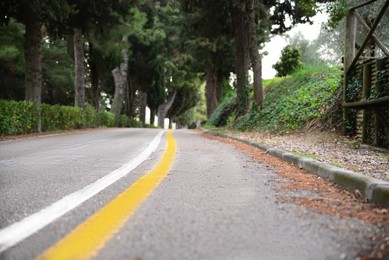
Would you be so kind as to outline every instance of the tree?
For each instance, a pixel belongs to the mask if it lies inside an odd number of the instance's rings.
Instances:
[[[42,102],[49,104],[72,105],[74,100],[74,89],[73,85],[74,81],[74,65],[67,52],[67,44],[65,40],[60,39],[54,40],[46,37],[42,45],[42,76],[43,82],[42,89]]]
[[[262,58],[258,51],[258,42],[264,41],[264,39],[259,39],[257,32],[257,22],[255,6],[256,7],[254,0],[250,0],[249,5],[248,15],[249,21],[248,29],[249,37],[249,49],[250,59],[254,76],[254,80],[253,84],[254,94],[257,109],[261,109],[263,105],[263,98],[262,75]],[[261,33],[262,37],[263,38],[268,36],[263,30]],[[263,18],[264,14],[263,13],[260,15],[260,19],[264,20]],[[261,29],[266,29],[265,27]]]
[[[340,63],[340,59],[343,55],[344,37],[345,19],[348,9],[352,7],[360,4],[360,1],[352,0],[347,1],[345,0],[334,0],[327,7],[327,11],[329,14],[329,19],[325,28],[326,30],[322,29],[321,34],[323,34],[323,38],[327,40],[322,42],[323,50],[329,50],[329,57],[334,56],[334,59],[328,58],[329,62],[338,64]],[[372,27],[377,15],[383,6],[383,1],[375,1],[377,2],[372,2],[355,10],[363,20],[368,27]],[[389,15],[384,15],[374,32],[374,34],[384,45],[389,43]],[[358,29],[356,32],[356,45],[361,46],[368,32],[368,30],[358,22]],[[368,47],[373,55],[374,56],[386,56],[376,45],[375,40],[372,40]]]
[[[249,108],[249,83],[248,79],[249,61],[249,48],[248,27],[246,23],[248,20],[248,13],[246,4],[247,4],[245,0],[236,0],[235,5],[234,15],[235,17],[234,21],[235,27],[235,65],[236,81],[237,103],[237,117],[241,116],[247,113]]]
[[[65,19],[70,12],[70,8],[64,0],[50,1],[42,1],[35,0],[31,1],[6,1],[2,3],[0,18],[3,25],[7,25],[11,18],[13,18],[25,25],[25,37],[24,48],[26,71],[25,86],[26,100],[30,100],[39,105],[41,102],[41,89],[42,85],[41,66],[41,50],[40,45],[42,37],[41,36],[41,26],[50,22],[54,19],[61,20]]]
[[[206,84],[206,104],[208,117],[213,113],[223,96],[224,89],[230,86],[228,81],[231,71],[233,71],[234,63],[233,35],[231,9],[230,5],[232,1],[206,1],[182,0],[181,3],[183,12],[185,13],[185,30],[183,31],[185,40],[184,44],[186,48],[194,58],[194,69],[203,73]]]
[[[320,57],[321,61],[334,65],[341,65],[344,47],[344,24],[342,21],[337,27],[333,29],[329,29],[323,25],[321,29],[320,33],[318,37],[312,44],[316,50],[316,57]],[[301,62],[305,63],[303,58]]]
[[[128,50],[129,49],[126,48],[122,49],[122,51],[123,59],[119,66],[118,66],[112,70],[112,74],[114,79],[115,85],[115,92],[112,106],[112,110],[115,115],[115,125],[118,126],[120,125],[120,116],[128,83],[127,81],[128,65]],[[126,43],[127,41],[127,36],[123,36],[123,42]]]
[[[296,24],[310,22],[310,18],[316,14],[316,2],[286,1],[269,0],[265,1],[252,0],[248,1],[238,0],[234,0],[234,11],[235,45],[236,70],[237,78],[236,82],[237,98],[237,108],[238,106],[237,116],[243,115],[248,110],[248,82],[247,78],[248,62],[247,60],[250,55],[251,65],[256,73],[260,70],[261,58],[255,51],[255,46],[259,46],[267,40],[268,33],[276,34],[285,32],[289,30]],[[254,83],[257,91],[256,95],[258,108],[262,106],[260,97],[262,96],[260,83]],[[256,77],[259,81],[260,76]],[[256,30],[253,30],[255,24]],[[285,21],[289,21],[288,25]],[[245,26],[247,22],[249,26]]]
[[[299,32],[290,37],[287,38],[288,45],[294,46],[300,50],[301,54],[301,62],[305,65],[309,66],[313,66],[322,64],[326,63],[322,57],[320,52],[321,46],[318,39],[316,40],[311,41],[305,38],[302,32],[299,31]]]
[[[54,21],[64,21],[68,16],[72,9],[65,0],[56,0],[52,1],[46,0],[25,0],[17,1],[7,0],[2,2],[2,7],[0,10],[1,25],[7,25],[11,18],[25,25],[24,49],[25,63],[25,99],[34,103],[39,108],[41,104],[42,80],[42,66],[41,62],[42,58],[41,53],[41,39],[42,41],[41,29],[43,25],[47,25]],[[41,132],[41,127],[40,120],[38,120],[37,130]]]
[[[275,64],[274,63],[273,67],[277,72],[277,77],[281,77],[289,75],[302,66],[301,59],[301,53],[300,49],[296,47],[291,45],[287,45],[281,52],[281,56],[279,61]]]
[[[24,80],[25,76],[24,52],[24,25],[15,21],[13,18],[8,22],[8,26],[1,26],[0,29],[0,99],[4,99],[23,100],[25,97]]]
[[[158,123],[159,127],[163,127],[163,121],[166,115],[171,119],[186,111],[184,108],[188,106],[187,102],[182,102],[189,99],[183,98],[177,98],[177,96],[183,97],[191,94],[188,89],[193,87],[192,80],[198,76],[193,71],[192,63],[193,58],[184,47],[182,39],[182,32],[185,30],[184,23],[185,18],[179,8],[179,3],[174,1],[168,1],[165,3],[160,3],[155,6],[156,15],[154,19],[156,22],[154,28],[163,33],[164,37],[159,41],[153,44],[157,54],[153,62],[155,68],[160,68],[155,70],[156,74],[155,80],[156,86],[152,89],[157,90],[155,97],[161,97],[158,107]],[[172,111],[170,109],[179,108]],[[199,87],[199,82],[196,87]]]
[[[192,88],[183,88],[178,90],[175,99],[177,101],[173,103],[171,108],[170,108],[167,116],[171,119],[171,121],[175,120],[192,108],[196,106],[196,104],[199,99],[199,93],[198,88],[194,87]]]
[[[121,23],[112,28],[113,29],[103,35],[105,40],[99,45],[94,41],[95,45],[94,50],[100,50],[106,56],[111,56],[111,62],[114,61],[114,68],[112,68],[112,74],[115,86],[111,111],[115,114],[115,121],[116,125],[120,125],[120,116],[123,110],[123,104],[129,105],[127,98],[129,91],[129,64],[130,54],[132,54],[132,50],[130,47],[129,38],[140,33],[143,29],[145,21],[145,15],[136,8],[132,8],[125,19],[126,22]],[[122,50],[119,56],[118,50]],[[119,36],[122,39],[119,41]]]
[[[71,105],[74,96],[73,91],[73,67],[72,62],[67,54],[66,42],[60,39],[56,40],[51,39],[45,35],[41,43],[42,59],[42,102],[50,104],[56,104]],[[12,18],[7,26],[0,27],[0,86],[1,90],[0,99],[6,99],[21,100],[25,99],[24,78],[25,65],[24,62],[24,25],[16,22]]]
[[[67,0],[71,6],[74,6],[75,10],[68,18],[64,28],[62,28],[62,33],[69,34],[73,40],[75,69],[75,102],[74,100],[75,106],[81,107],[85,106],[85,53],[85,42],[92,37],[95,40],[101,38],[101,35],[109,31],[114,26],[123,22],[122,19],[128,15],[131,10],[131,7],[135,5],[136,1],[137,0],[111,1]],[[94,73],[94,80],[96,80],[97,75]]]

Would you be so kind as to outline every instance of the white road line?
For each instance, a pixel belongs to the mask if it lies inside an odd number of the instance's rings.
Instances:
[[[66,196],[48,207],[41,210],[7,227],[0,230],[0,253],[17,244],[46,226],[78,206],[127,174],[142,163],[144,161],[155,151],[159,144],[162,134],[166,131],[160,131],[146,149],[131,161],[89,185],[71,194]]]

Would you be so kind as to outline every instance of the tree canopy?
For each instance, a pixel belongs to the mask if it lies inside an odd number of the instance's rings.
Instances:
[[[277,76],[280,77],[286,76],[291,74],[295,71],[302,66],[301,58],[302,56],[301,50],[297,47],[292,45],[287,45],[281,52],[281,56],[279,61],[275,64],[274,63],[273,67],[277,72]]]
[[[255,102],[257,110],[262,108],[261,57],[259,51],[272,34],[284,33],[298,23],[307,23],[316,14],[318,1],[237,0],[217,1],[193,0],[166,0],[162,1],[140,0],[111,1],[69,0],[41,1],[16,1],[6,0],[1,3],[0,19],[2,23],[0,41],[0,72],[2,76],[2,98],[21,100],[23,88],[27,99],[36,103],[69,104],[84,107],[86,102],[98,109],[110,110],[119,90],[122,94],[114,106],[118,111],[132,117],[138,116],[144,124],[145,106],[149,107],[155,116],[159,108],[174,96],[174,100],[165,115],[171,118],[178,118],[197,104],[202,83],[206,82],[205,92],[208,117],[231,88],[237,93],[237,116],[243,115],[250,109],[249,104]],[[114,88],[118,83],[111,73],[115,68],[125,70],[122,89]],[[250,67],[254,72],[254,101],[250,102],[248,74]],[[230,73],[236,73],[236,82],[230,87]]]

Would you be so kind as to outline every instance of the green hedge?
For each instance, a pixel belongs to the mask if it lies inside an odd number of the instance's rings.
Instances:
[[[215,110],[207,121],[206,126],[210,126],[221,127],[226,125],[230,116],[234,114],[236,107],[236,95],[232,95],[224,100]]]
[[[37,111],[34,105],[30,102],[20,102],[12,101],[0,100],[0,135],[14,135],[34,132],[37,124]]]
[[[83,117],[83,113],[82,109],[74,107],[67,106],[51,105],[43,104],[41,113],[42,119],[42,131],[48,131],[67,130],[79,128],[83,127],[84,123]]]
[[[115,122],[114,114],[109,112],[96,112],[92,106],[88,105],[83,109],[75,107],[43,104],[41,106],[41,121],[42,131],[57,131],[84,128],[92,128],[102,126],[113,127]],[[38,109],[31,102],[21,101],[0,100],[0,135],[13,135],[31,133],[36,132],[36,128],[39,116]],[[123,122],[122,126],[131,127],[140,127],[139,123],[134,119],[130,119],[126,116],[122,115],[121,120]]]

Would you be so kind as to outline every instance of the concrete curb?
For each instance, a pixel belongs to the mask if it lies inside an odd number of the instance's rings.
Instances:
[[[242,142],[260,149],[271,155],[276,157],[318,176],[329,179],[347,190],[353,192],[357,191],[369,202],[389,209],[389,182],[384,181],[371,177],[362,175],[357,173],[316,161],[316,160],[295,155],[265,146],[261,144],[252,142],[245,139],[234,137],[224,134],[214,133],[210,131],[205,131],[208,133],[213,135],[231,139]]]

